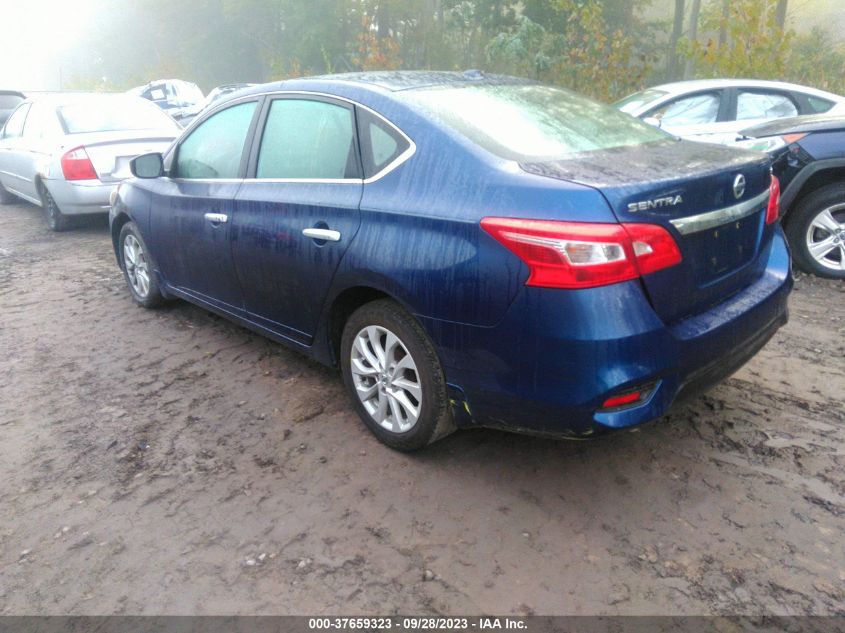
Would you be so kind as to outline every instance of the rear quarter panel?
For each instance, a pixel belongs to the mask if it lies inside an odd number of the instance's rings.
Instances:
[[[443,128],[404,105],[386,99],[369,105],[399,127],[416,143],[416,153],[400,167],[379,180],[365,184],[361,204],[361,226],[337,272],[330,297],[353,285],[374,286],[401,301],[414,315],[483,326],[498,323],[527,277],[527,267],[479,227],[481,218],[492,216],[607,222],[616,222],[604,198],[594,189],[523,172],[516,163],[498,159],[447,128]]]

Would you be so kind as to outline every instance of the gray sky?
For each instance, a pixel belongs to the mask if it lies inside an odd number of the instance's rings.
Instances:
[[[92,17],[93,0],[0,0],[0,14],[2,18],[2,34],[0,38],[0,89],[49,90],[58,88],[63,54],[76,39],[86,32],[85,26]]]

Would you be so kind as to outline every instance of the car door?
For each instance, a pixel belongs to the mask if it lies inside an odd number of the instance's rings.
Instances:
[[[24,193],[32,188],[28,185],[26,177],[22,173],[23,163],[21,159],[23,140],[23,129],[32,103],[24,103],[15,110],[7,121],[3,129],[3,134],[0,140],[0,181],[5,189],[17,195],[28,198],[33,202],[37,203],[37,199],[33,199],[31,195]]]
[[[260,143],[254,144],[250,175],[236,196],[235,221],[236,238],[233,243],[234,261],[243,287],[245,307],[253,321],[303,344],[310,344],[329,285],[337,266],[359,227],[359,207],[363,186],[356,128],[355,107],[344,101],[316,96],[276,95],[267,99],[260,125]]]
[[[35,102],[31,107],[26,119],[18,149],[16,153],[17,171],[20,176],[20,194],[38,201],[41,197],[36,184],[35,176],[50,155],[46,144],[49,137],[55,137],[56,127],[58,123],[53,109],[47,105]]]
[[[734,91],[735,110],[733,118],[736,122],[736,130],[739,131],[770,120],[788,117],[798,116],[800,112],[799,105],[791,94],[786,92],[754,88],[738,88]]]
[[[178,290],[230,312],[242,310],[243,300],[232,259],[231,232],[235,196],[241,184],[247,161],[249,145],[259,110],[260,99],[256,97],[230,105],[212,114],[182,139],[168,158],[168,173],[166,177],[152,180],[148,186],[151,193],[150,228],[156,248],[158,263],[168,285]]]

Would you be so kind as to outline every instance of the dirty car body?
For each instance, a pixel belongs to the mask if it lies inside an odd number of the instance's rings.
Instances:
[[[164,159],[162,177],[129,180],[119,188],[110,214],[116,250],[122,225],[135,222],[154,259],[161,292],[199,304],[327,364],[339,364],[339,334],[350,311],[371,300],[389,297],[414,317],[432,343],[448,383],[448,397],[458,427],[487,426],[554,436],[583,437],[640,424],[664,414],[675,401],[725,378],[751,357],[786,320],[791,281],[789,256],[780,227],[770,219],[770,160],[765,154],[678,140],[615,110],[562,90],[514,79],[473,74],[399,72],[300,79],[256,87],[203,113]],[[328,103],[347,110],[357,123],[354,138],[342,146],[339,176],[310,178],[307,171],[284,178],[261,177],[261,146],[269,142],[268,114],[281,102]],[[213,125],[217,115],[244,127],[243,140],[233,146],[234,174],[221,179],[210,172],[183,177],[176,166],[185,143]]]

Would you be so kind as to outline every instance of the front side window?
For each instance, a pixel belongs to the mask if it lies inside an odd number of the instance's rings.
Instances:
[[[704,93],[677,99],[651,112],[648,116],[658,119],[666,126],[681,126],[707,124],[716,122],[718,117],[720,102],[719,93]]]
[[[354,114],[351,108],[322,101],[295,99],[277,99],[272,102],[267,118],[259,152],[256,173],[256,178],[291,179],[343,179],[359,177],[355,144]]]
[[[232,106],[214,114],[199,125],[178,147],[174,169],[174,177],[189,179],[221,179],[238,177],[245,144],[256,106],[256,102],[248,102]]]
[[[740,91],[737,98],[737,120],[773,119],[799,115],[797,108],[790,98],[783,94],[779,93]]]
[[[667,134],[616,109],[565,90],[537,84],[504,84],[475,86],[424,88],[397,93],[400,97],[421,107],[435,119],[454,129],[478,145],[505,159],[529,162],[562,159],[578,153],[666,140]]]

